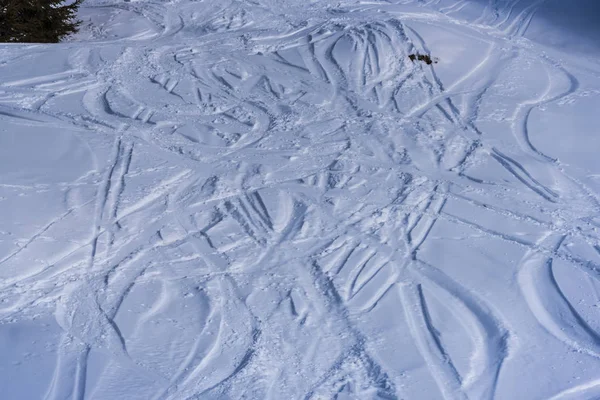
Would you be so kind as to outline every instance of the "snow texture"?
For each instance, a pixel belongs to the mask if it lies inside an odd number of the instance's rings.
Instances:
[[[344,0],[338,1],[278,0],[87,0],[81,8],[82,32],[61,45],[0,45],[0,398],[5,399],[276,399],[600,399],[600,135],[600,50],[593,34],[586,37],[586,10],[572,1],[516,0]],[[578,25],[572,30],[555,21],[567,15]],[[411,59],[410,54],[431,55],[431,64]]]

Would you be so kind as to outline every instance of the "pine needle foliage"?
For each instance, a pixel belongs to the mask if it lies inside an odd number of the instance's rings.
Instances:
[[[63,0],[0,0],[0,42],[50,43],[56,43],[69,34],[77,32],[80,22],[75,20],[77,9],[83,0],[75,0],[67,3]]]

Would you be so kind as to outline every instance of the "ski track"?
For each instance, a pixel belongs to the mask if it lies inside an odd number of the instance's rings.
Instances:
[[[101,148],[95,166],[74,182],[57,185],[0,185],[0,200],[16,191],[44,193],[54,189],[72,203],[9,244],[0,256],[0,268],[18,272],[0,275],[0,327],[47,315],[61,328],[51,378],[39,396],[48,400],[112,398],[192,399],[235,398],[411,398],[427,390],[427,398],[462,399],[518,398],[520,389],[509,378],[526,366],[523,343],[538,339],[596,369],[600,360],[600,324],[584,311],[553,265],[560,261],[587,278],[594,289],[600,276],[600,261],[567,246],[576,241],[598,253],[599,195],[555,158],[538,150],[531,134],[531,113],[577,93],[581,85],[571,68],[534,49],[523,37],[543,1],[490,1],[470,26],[454,18],[469,7],[469,1],[338,2],[330,7],[275,0],[205,2],[88,0],[81,9],[107,18],[83,28],[84,49],[76,40],[56,46],[64,69],[39,76],[16,76],[0,82],[0,120],[23,127],[53,126],[74,131],[89,149]],[[430,65],[409,60],[408,54],[435,52],[414,21],[487,43],[486,55],[450,84],[444,83],[443,60]],[[480,126],[482,107],[497,86],[513,85],[514,65],[538,62],[546,76],[544,87],[515,101],[504,125],[515,141],[499,140]],[[444,234],[452,236],[454,252],[485,254],[486,243],[499,243],[518,252],[494,264],[501,291],[487,293],[477,280],[482,265],[449,266],[436,249],[446,245]],[[530,387],[531,398],[595,398],[600,392],[598,379],[575,383],[560,377],[553,387]],[[6,65],[42,54],[39,46],[16,46],[2,53]],[[477,218],[483,212],[526,228],[519,232]],[[132,30],[116,36],[120,13],[128,13]],[[475,178],[481,166],[497,171],[494,178]],[[54,240],[54,257],[43,255],[49,240]]]

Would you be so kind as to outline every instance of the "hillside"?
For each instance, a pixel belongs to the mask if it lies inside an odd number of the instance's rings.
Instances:
[[[0,45],[0,398],[5,399],[472,399],[600,399],[600,116],[600,11],[596,1],[516,0],[309,0],[85,0],[80,10],[81,32],[58,45]]]

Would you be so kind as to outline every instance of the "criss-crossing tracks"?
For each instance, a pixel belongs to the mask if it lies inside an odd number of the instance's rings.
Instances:
[[[584,177],[538,146],[544,135],[534,131],[531,117],[549,105],[577,103],[583,90],[578,74],[521,38],[543,1],[402,1],[398,2],[212,1],[89,1],[81,9],[85,24],[78,40],[55,46],[8,46],[0,48],[0,115],[7,155],[22,161],[23,173],[8,170],[0,183],[4,221],[0,225],[0,331],[5,345],[35,356],[0,379],[12,398],[79,399],[416,399],[596,398],[599,394],[600,322],[597,311],[600,289],[599,195]],[[440,62],[429,65],[409,59],[409,54],[437,54]],[[473,7],[472,20],[467,24],[456,15]],[[598,95],[588,87],[584,96]]]

